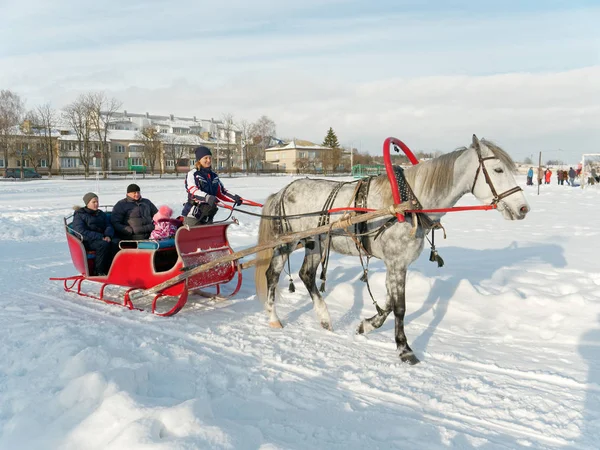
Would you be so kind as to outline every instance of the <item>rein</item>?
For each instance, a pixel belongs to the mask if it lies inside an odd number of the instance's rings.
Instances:
[[[478,156],[479,164],[471,190],[473,192],[480,172],[483,172],[485,180],[493,194],[493,200],[489,205],[457,206],[446,208],[422,209],[417,208],[405,210],[403,214],[397,213],[396,217],[400,223],[405,221],[404,214],[411,213],[432,214],[464,211],[497,209],[499,202],[510,195],[522,191],[522,187],[516,186],[498,195],[483,161],[498,158],[494,156],[482,158],[479,142],[477,141],[475,147]],[[420,163],[408,146],[398,139],[390,136],[384,142],[383,147],[385,168],[392,191],[392,196],[395,204],[401,204],[403,199],[400,193],[398,178],[396,174],[396,168],[392,165],[390,151],[391,145],[398,154],[402,150],[413,165]],[[306,213],[284,216],[288,218],[298,218],[312,216],[320,216],[332,214],[354,212],[364,213],[374,211],[374,209],[363,207],[345,207],[341,208],[330,208]],[[224,207],[249,215],[266,219],[281,220],[282,216],[258,214],[243,210],[224,204]],[[262,204],[244,199],[244,205],[262,207]]]
[[[475,146],[475,149],[478,155],[479,165],[475,175],[474,181],[471,189],[471,193],[473,193],[478,177],[480,172],[483,172],[485,180],[488,185],[489,186],[493,196],[492,202],[490,206],[493,205],[497,207],[498,202],[512,194],[522,191],[522,189],[520,186],[516,186],[500,194],[497,193],[490,176],[485,166],[484,161],[494,159],[499,159],[495,156],[492,156],[483,158],[481,154],[481,150],[478,141]]]

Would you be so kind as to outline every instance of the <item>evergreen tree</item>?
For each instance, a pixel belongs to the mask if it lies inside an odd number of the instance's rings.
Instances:
[[[330,127],[325,138],[323,142],[323,146],[324,146],[335,149],[335,148],[339,148],[339,142],[337,137],[335,133],[332,128],[333,127]]]

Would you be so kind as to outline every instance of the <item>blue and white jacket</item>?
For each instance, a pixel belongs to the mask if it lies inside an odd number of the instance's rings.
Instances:
[[[182,213],[183,217],[187,216],[194,203],[202,203],[206,201],[206,195],[212,195],[222,200],[233,201],[233,194],[227,191],[221,182],[218,175],[209,168],[204,168],[198,169],[194,168],[187,173],[185,180],[185,186],[188,198],[187,202],[184,206]]]

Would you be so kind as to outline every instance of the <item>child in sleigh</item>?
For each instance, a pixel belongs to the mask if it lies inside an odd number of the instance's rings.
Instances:
[[[174,237],[178,228],[182,226],[182,222],[177,219],[171,218],[173,211],[169,206],[163,205],[153,217],[154,226],[154,230],[151,232],[150,239],[157,240],[168,239]]]

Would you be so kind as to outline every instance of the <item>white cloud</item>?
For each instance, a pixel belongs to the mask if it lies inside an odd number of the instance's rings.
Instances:
[[[386,136],[395,135],[414,148],[447,150],[468,143],[471,133],[498,140],[513,155],[527,155],[540,150],[560,148],[573,154],[599,150],[600,61],[596,24],[600,15],[598,9],[469,17],[429,15],[421,13],[355,16],[340,8],[334,16],[309,14],[311,8],[346,5],[344,1],[294,3],[274,1],[179,2],[166,8],[163,2],[128,3],[124,8],[113,8],[110,2],[80,12],[73,0],[61,0],[50,9],[47,2],[32,4],[28,15],[23,8],[7,7],[3,12],[11,27],[0,26],[0,42],[10,40],[15,45],[0,49],[0,87],[12,89],[24,96],[30,106],[51,100],[57,108],[71,101],[80,91],[105,90],[120,99],[128,111],[219,117],[226,112],[252,121],[264,113],[276,121],[280,136],[320,140],[331,125],[341,140],[377,153]]]

